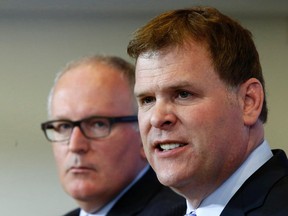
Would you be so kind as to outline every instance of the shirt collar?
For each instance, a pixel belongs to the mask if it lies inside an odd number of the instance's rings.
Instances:
[[[270,159],[273,155],[270,147],[267,141],[265,139],[264,142],[259,145],[248,157],[244,162],[225,182],[206,198],[205,198],[197,209],[193,209],[192,205],[186,200],[187,206],[187,213],[192,211],[196,211],[197,216],[203,216],[207,215],[212,216],[219,216],[222,211],[228,202],[245,181],[259,168]]]

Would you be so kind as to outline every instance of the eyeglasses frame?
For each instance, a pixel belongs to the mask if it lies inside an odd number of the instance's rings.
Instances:
[[[119,116],[115,117],[107,116],[91,116],[77,121],[73,121],[65,119],[52,120],[41,123],[41,128],[43,131],[47,140],[51,142],[61,142],[69,140],[71,136],[72,132],[71,132],[70,137],[66,140],[59,141],[51,140],[48,136],[46,130],[48,125],[55,122],[61,122],[59,121],[67,122],[71,123],[72,127],[71,131],[76,127],[78,127],[81,131],[84,136],[89,139],[93,139],[102,138],[107,136],[110,134],[112,126],[116,123],[125,123],[138,122],[138,118],[136,115],[133,115],[129,116]],[[87,136],[83,129],[82,130],[81,123],[83,122],[94,118],[99,118],[103,119],[103,118],[108,120],[110,124],[109,133],[105,136],[97,137],[91,137]]]

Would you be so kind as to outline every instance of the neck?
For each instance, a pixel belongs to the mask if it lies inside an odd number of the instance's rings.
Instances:
[[[174,188],[176,192],[183,195],[195,210],[197,208],[201,205],[201,202],[213,192],[237,170],[247,158],[264,140],[264,129],[263,124],[259,119],[253,126],[247,127],[247,132],[242,141],[244,147],[242,153],[237,153],[235,157],[232,157],[234,161],[231,161],[230,165],[225,163],[223,168],[221,170],[222,174],[219,175],[218,178],[213,178],[209,179],[207,178],[199,179],[195,180],[188,185],[182,186],[184,187]]]

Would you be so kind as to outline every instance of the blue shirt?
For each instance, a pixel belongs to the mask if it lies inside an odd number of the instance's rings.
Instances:
[[[219,216],[228,202],[245,181],[258,169],[265,163],[273,156],[271,149],[267,141],[266,140],[256,148],[248,157],[244,162],[225,182],[218,188],[206,198],[203,200],[197,209],[193,209],[192,205],[186,200],[187,206],[187,213],[194,211],[196,212],[197,216]]]

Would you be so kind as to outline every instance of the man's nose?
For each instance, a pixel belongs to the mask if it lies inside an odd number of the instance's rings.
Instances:
[[[74,127],[71,133],[71,134],[68,145],[69,146],[69,150],[75,153],[84,153],[88,151],[90,147],[90,140],[82,133],[81,129],[77,126],[75,127]]]
[[[151,125],[156,128],[167,130],[168,129],[176,123],[177,119],[176,115],[174,113],[173,105],[170,104],[166,102],[156,102],[152,110],[152,114],[150,120]]]

